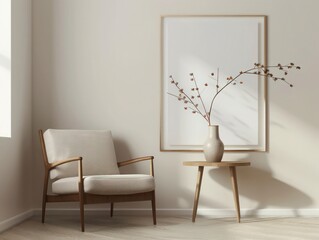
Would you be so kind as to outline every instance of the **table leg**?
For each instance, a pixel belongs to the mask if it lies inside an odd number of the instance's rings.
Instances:
[[[198,172],[197,179],[195,195],[194,200],[193,213],[192,218],[192,222],[195,222],[195,220],[197,213],[197,209],[199,200],[201,185],[203,173],[204,168],[203,166],[199,166],[198,168]]]
[[[240,222],[240,208],[238,192],[237,178],[236,173],[236,168],[232,166],[233,167],[229,167],[230,171],[231,180],[232,184],[233,192],[234,201],[237,214],[237,220],[239,224]]]

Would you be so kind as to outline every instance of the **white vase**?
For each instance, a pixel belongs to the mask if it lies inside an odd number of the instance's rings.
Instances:
[[[209,134],[208,138],[205,142],[203,146],[203,151],[207,162],[220,162],[222,159],[224,151],[224,145],[220,138],[219,137],[219,126],[217,125],[210,125],[208,126]]]

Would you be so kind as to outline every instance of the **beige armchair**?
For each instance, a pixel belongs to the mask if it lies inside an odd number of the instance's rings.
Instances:
[[[44,224],[46,205],[47,202],[80,202],[80,208],[81,228],[84,233],[84,205],[98,203],[111,203],[110,213],[113,217],[113,212],[114,202],[143,201],[150,200],[152,204],[153,224],[156,225],[155,188],[154,177],[153,156],[141,157],[117,163],[111,132],[107,131],[81,130],[59,130],[49,129],[44,132],[40,129],[39,133],[45,169],[42,209],[42,221]],[[150,160],[150,175],[140,174],[120,174],[119,168],[131,164],[146,160]],[[49,177],[52,181],[52,194],[48,194]]]

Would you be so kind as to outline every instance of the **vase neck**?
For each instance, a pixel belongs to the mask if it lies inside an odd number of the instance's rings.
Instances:
[[[219,138],[219,126],[217,125],[210,125],[208,126],[209,136],[211,138]]]

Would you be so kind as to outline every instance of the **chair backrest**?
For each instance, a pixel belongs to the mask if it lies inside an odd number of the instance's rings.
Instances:
[[[90,130],[67,130],[47,129],[43,135],[48,162],[52,163],[56,161],[78,156],[83,158],[83,176],[94,175],[98,175],[119,174],[114,146],[112,136],[110,131]],[[78,175],[77,165],[76,161],[71,163],[61,165],[51,171],[50,176],[51,179],[59,179],[67,177],[73,177]]]

